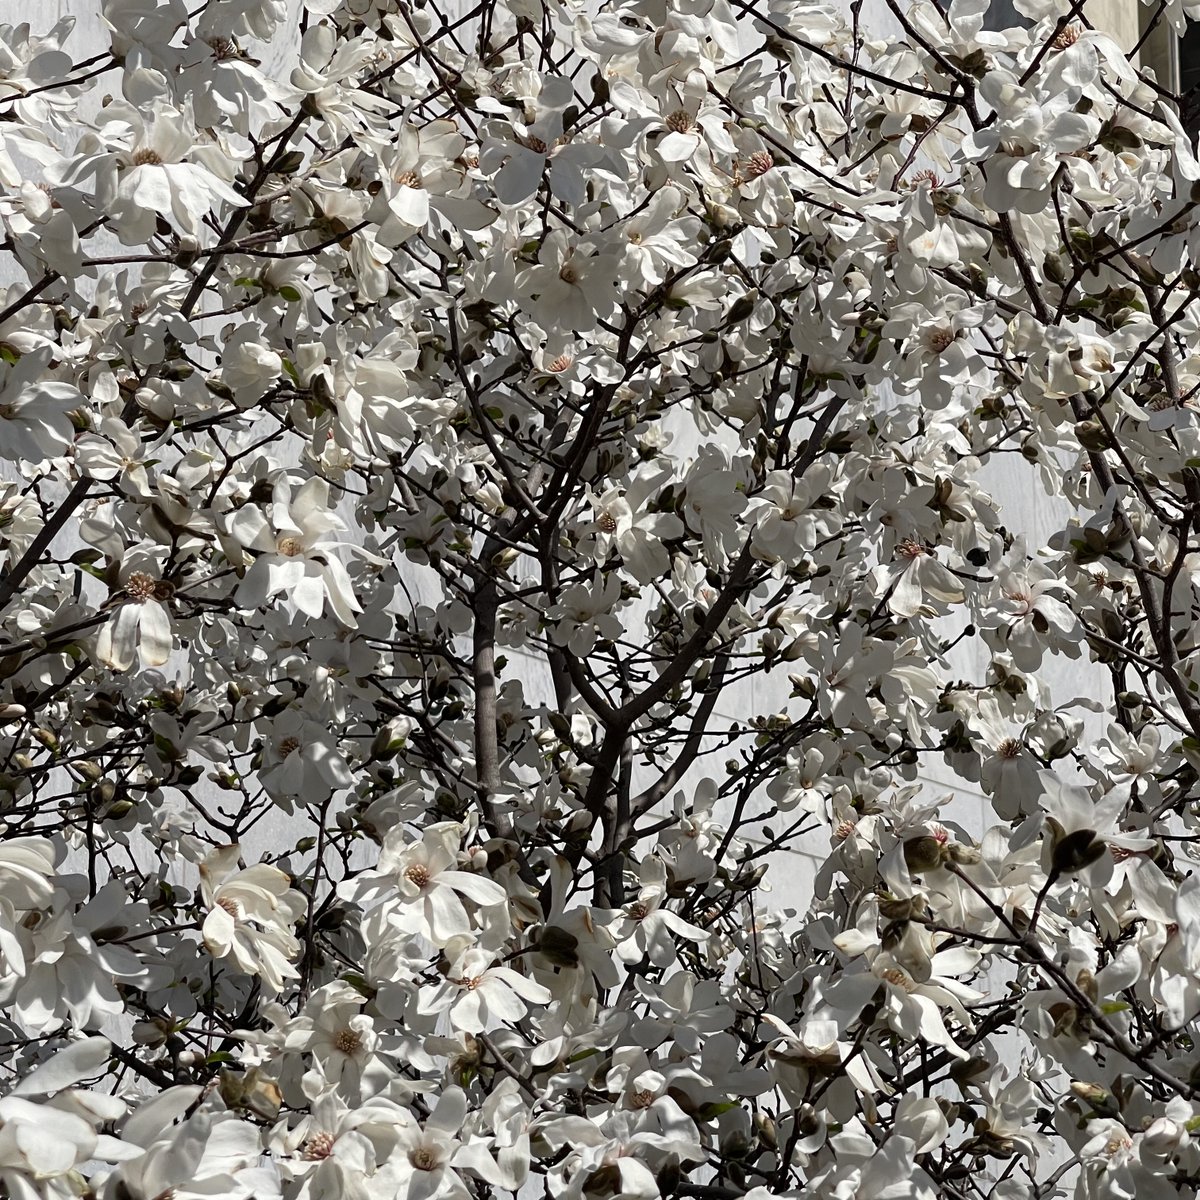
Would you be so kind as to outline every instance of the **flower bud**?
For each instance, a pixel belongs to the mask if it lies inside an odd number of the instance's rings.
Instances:
[[[548,925],[542,930],[537,943],[538,952],[557,966],[570,967],[579,965],[578,940],[573,934],[554,925]]]
[[[1085,420],[1077,423],[1074,427],[1075,435],[1084,449],[1095,451],[1102,451],[1110,445],[1107,433],[1101,423],[1095,420]]]
[[[148,1046],[157,1046],[164,1043],[170,1030],[169,1024],[161,1018],[155,1018],[150,1020],[136,1022],[133,1027],[131,1033],[133,1040],[138,1044]]]
[[[770,1149],[776,1149],[778,1144],[776,1124],[766,1112],[756,1111],[754,1115],[754,1123],[756,1131],[762,1143]]]
[[[1111,1095],[1100,1085],[1090,1082],[1077,1080],[1071,1083],[1070,1089],[1073,1094],[1097,1108],[1104,1108],[1108,1107],[1112,1099]]]
[[[951,842],[947,844],[945,848],[947,854],[951,861],[960,866],[970,866],[977,865],[982,859],[981,851],[977,848]]]
[[[1160,1117],[1149,1124],[1141,1139],[1141,1147],[1143,1155],[1162,1160],[1170,1158],[1179,1150],[1187,1135],[1183,1125],[1169,1117]]]
[[[1093,830],[1078,830],[1063,837],[1055,843],[1052,855],[1052,871],[1055,876],[1075,873],[1098,861],[1106,853],[1106,844]]]
[[[880,914],[889,921],[905,921],[912,918],[917,908],[917,898],[900,898],[880,895],[877,899]]]
[[[926,871],[937,867],[943,862],[942,843],[932,836],[927,835],[909,839],[904,842],[903,851],[906,865],[911,872]]]

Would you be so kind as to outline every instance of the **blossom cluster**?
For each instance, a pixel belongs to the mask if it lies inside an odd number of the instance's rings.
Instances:
[[[8,277],[0,318],[0,1193],[22,1200],[490,1200],[498,1193],[562,1200],[1028,1200],[1195,1196],[1200,1173],[1200,373],[1200,161],[1169,91],[1090,19],[1085,0],[1015,0],[1023,24],[996,30],[985,0],[888,4],[903,33],[886,41],[822,0],[490,0],[453,12],[430,0],[98,0],[108,42],[86,58],[71,26],[0,25],[0,222]],[[787,854],[818,860],[811,907],[780,906]],[[1054,498],[1048,529],[1012,529],[1013,488]],[[1183,28],[1196,4],[1160,0],[1153,16]],[[966,823],[957,792],[984,797],[984,824]]]

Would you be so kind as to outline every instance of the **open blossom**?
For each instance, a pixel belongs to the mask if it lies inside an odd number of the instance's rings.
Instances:
[[[262,330],[252,323],[243,323],[230,332],[225,340],[219,382],[232,391],[234,400],[239,406],[249,408],[258,403],[278,380],[283,370],[282,360],[278,352],[271,348]]]
[[[327,604],[340,622],[354,628],[357,613],[362,611],[345,568],[333,554],[327,534],[344,527],[329,507],[329,484],[317,477],[310,478],[295,491],[286,476],[281,476],[274,486],[269,515],[253,503],[237,509],[229,519],[229,536],[238,548],[251,553],[253,560],[236,594],[239,605],[249,608],[259,607],[281,592],[306,616],[321,617]]]
[[[566,646],[575,655],[583,655],[589,652],[599,638],[612,639],[619,637],[622,629],[621,620],[611,611],[621,600],[620,580],[612,573],[597,576],[591,584],[573,584],[563,589],[558,603],[552,606],[546,614],[549,619],[555,622],[550,635],[556,643]]]
[[[586,202],[586,182],[590,171],[607,168],[610,173],[616,167],[602,145],[563,129],[563,110],[569,104],[571,94],[568,82],[560,78],[546,81],[540,100],[548,107],[529,124],[514,121],[508,129],[500,122],[495,123],[492,136],[485,139],[480,152],[480,169],[486,173],[496,172],[492,184],[497,198],[503,205],[520,205],[533,198],[544,180],[552,196],[570,206],[579,206]]]
[[[76,186],[95,175],[98,201],[111,213],[113,227],[128,246],[143,243],[151,236],[159,216],[168,213],[185,233],[198,238],[204,217],[219,205],[244,206],[245,200],[205,162],[206,154],[198,135],[179,111],[161,104],[146,112],[117,101],[106,111],[107,122],[100,136],[85,138],[79,156],[58,173],[55,182],[63,186]]]
[[[442,822],[426,827],[421,841],[409,841],[403,828],[398,825],[388,832],[376,871],[362,874],[354,887],[345,889],[348,897],[388,897],[394,887],[395,899],[391,901],[391,922],[403,932],[416,933],[443,947],[454,938],[470,932],[472,925],[462,899],[481,906],[503,904],[507,893],[494,881],[459,867],[459,848],[464,829],[455,822]]]
[[[147,667],[163,666],[170,659],[173,641],[170,616],[167,604],[174,589],[170,583],[158,577],[159,571],[152,555],[132,553],[123,556],[120,571],[121,590],[116,597],[112,614],[98,633],[96,653],[100,661],[118,671],[128,671],[140,660]]]
[[[596,544],[598,561],[603,561],[608,552],[615,550],[623,564],[638,582],[646,583],[664,572],[670,565],[670,556],[665,543],[682,535],[684,525],[674,513],[651,511],[649,505],[654,492],[667,482],[666,472],[649,472],[633,481],[626,490],[615,486],[591,498],[595,519],[593,534]]]
[[[333,793],[351,786],[354,778],[336,738],[324,724],[320,724],[297,709],[290,707],[276,717],[265,731],[262,780],[265,787],[281,805],[288,806],[297,798],[306,803],[322,803]]]
[[[876,571],[877,586],[886,596],[889,609],[898,617],[914,617],[931,601],[943,604],[961,603],[965,594],[962,584],[931,550],[915,539],[905,539],[896,544],[894,562],[881,565]]]
[[[273,1165],[263,1161],[261,1138],[255,1125],[231,1112],[202,1108],[180,1120],[197,1101],[200,1088],[185,1086],[168,1090],[139,1108],[123,1129],[121,1162],[111,1178],[115,1193],[138,1200],[153,1200],[172,1195],[184,1200],[197,1200],[204,1196],[218,1195],[234,1200],[256,1200],[279,1195],[278,1175]]]
[[[1062,598],[1066,589],[1064,584],[1046,564],[1033,560],[1022,561],[1023,546],[1018,543],[996,571],[996,599],[989,620],[996,632],[988,634],[1012,654],[1014,663],[1023,670],[1036,670],[1048,646],[1070,653],[1076,653],[1074,645],[1081,637],[1078,622],[1068,603]]]
[[[310,997],[305,1014],[290,1024],[284,1043],[286,1048],[311,1054],[315,1067],[324,1083],[338,1090],[341,1096],[357,1098],[365,1085],[376,1092],[388,1081],[390,1073],[379,1057],[380,1039],[372,1017],[363,1010],[365,997],[346,983],[333,983],[317,991]]]
[[[467,1200],[471,1193],[453,1166],[461,1155],[463,1144],[459,1137],[467,1111],[465,1095],[459,1087],[449,1087],[442,1092],[429,1116],[422,1125],[404,1109],[396,1115],[403,1118],[393,1129],[395,1150],[376,1178],[377,1193],[395,1197],[399,1200]]]
[[[462,229],[484,228],[496,219],[495,211],[470,195],[462,160],[469,143],[452,120],[434,120],[421,125],[405,124],[399,134],[394,153],[387,159],[381,181],[383,186],[376,200],[376,209],[383,215],[379,235],[381,243],[389,246],[405,240],[416,231],[424,229],[435,213]]]
[[[45,1193],[33,1185],[33,1179],[55,1189],[53,1195],[64,1195],[72,1173],[94,1155],[98,1140],[94,1127],[79,1115],[11,1095],[0,1098],[0,1178],[10,1195],[33,1198]]]
[[[65,453],[76,436],[70,414],[84,402],[78,387],[66,382],[42,377],[51,356],[47,349],[23,355],[14,365],[0,365],[0,455],[10,461],[36,464]]]
[[[129,494],[145,497],[150,495],[147,470],[145,465],[146,449],[141,438],[123,421],[115,417],[108,417],[101,422],[98,432],[82,434],[77,440],[72,455],[85,477],[104,482],[118,481],[121,488]]]
[[[581,333],[594,329],[599,321],[611,315],[620,298],[620,264],[615,252],[605,248],[603,243],[598,247],[555,231],[544,240],[537,265],[527,269],[518,279],[518,287],[531,298],[530,314],[542,327],[559,326]]]
[[[469,948],[452,962],[442,987],[425,998],[421,1004],[425,1012],[447,1011],[453,1027],[466,1033],[478,1033],[504,1022],[519,1021],[532,1006],[546,1005],[553,996],[548,989],[509,967],[497,965],[493,954],[477,948]]]
[[[262,864],[238,870],[241,847],[235,844],[214,851],[200,867],[202,895],[208,911],[201,928],[205,947],[218,959],[230,958],[238,970],[261,977],[266,987],[276,993],[282,990],[286,979],[299,977],[292,962],[299,953],[299,944],[291,931],[305,909],[304,896],[290,887],[290,878],[277,868]]]
[[[879,994],[881,980],[884,986],[880,1016],[895,1031],[906,1037],[919,1037],[946,1050],[956,1058],[965,1059],[969,1056],[951,1033],[942,1014],[947,1010],[967,1032],[975,1029],[968,1007],[984,998],[981,992],[961,982],[958,976],[970,972],[979,961],[978,952],[965,949],[944,949],[933,954],[920,981],[913,976],[911,964],[901,965],[893,955],[866,944],[855,930],[837,938],[837,945],[848,953],[865,952],[869,962],[869,972],[844,977],[826,992],[827,1002],[844,1012],[853,1011],[860,998]]]
[[[1070,89],[1064,89],[1051,99],[1036,97],[1023,82],[1002,68],[989,72],[981,92],[998,119],[987,128],[969,135],[962,149],[971,158],[988,158],[989,166],[984,193],[988,205],[998,212],[1013,210],[1024,213],[1040,212],[1060,161],[1091,143],[1099,131],[1097,118],[1080,112],[1072,106]],[[1104,196],[1090,197],[1104,204]]]
[[[1105,741],[1099,746],[1099,758],[1106,768],[1114,790],[1127,797],[1135,788],[1142,790],[1144,802],[1156,802],[1161,793],[1155,773],[1165,760],[1160,727],[1150,724],[1138,733],[1115,724],[1109,727]]]
[[[18,929],[24,927],[29,911],[44,908],[54,895],[53,879],[56,855],[53,844],[45,838],[19,837],[0,843],[0,975],[10,979],[23,976],[27,973],[26,939]]]
[[[616,941],[618,956],[626,963],[638,962],[645,954],[656,966],[666,966],[676,960],[677,952],[673,938],[678,937],[701,944],[708,940],[708,933],[669,908],[666,902],[665,870],[661,861],[650,856],[642,864],[642,885],[635,899],[621,911],[612,927],[612,934]]]
[[[67,879],[43,911],[26,917],[21,927],[27,931],[26,971],[8,1004],[27,1029],[43,1032],[60,1027],[67,1016],[77,1028],[95,1028],[104,1021],[116,1019],[124,1007],[117,986],[144,987],[154,978],[134,952],[116,941],[146,916],[144,906],[133,903],[119,880],[110,880],[90,899],[83,897],[77,880]]]
[[[753,541],[756,551],[769,560],[778,559],[791,565],[813,547],[822,530],[822,519],[812,502],[823,482],[829,483],[828,479],[815,478],[811,486],[806,480],[798,480],[785,472],[772,472],[767,478],[764,486],[753,507],[755,520]]]

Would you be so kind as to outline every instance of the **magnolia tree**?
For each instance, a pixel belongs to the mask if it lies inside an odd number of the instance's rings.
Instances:
[[[451,12],[428,0],[105,0],[109,45],[88,58],[70,28],[0,27],[0,214],[10,286],[0,312],[0,720],[0,996],[3,1000],[0,1194],[11,1198],[415,1200],[722,1200],[1194,1196],[1200,1176],[1200,338],[1200,166],[1170,94],[1090,20],[1083,0],[1016,0],[1023,26],[986,31],[986,0],[889,2],[902,37],[877,41],[858,15],[804,0],[491,0]],[[992,463],[1061,501],[1062,527],[1043,547],[1007,527]],[[823,857],[806,913],[772,903],[781,850]],[[986,794],[991,815],[974,839],[920,766]],[[1194,1],[1163,0],[1147,19],[1181,29]]]

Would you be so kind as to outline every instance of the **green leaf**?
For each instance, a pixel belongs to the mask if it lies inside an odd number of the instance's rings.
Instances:
[[[703,1105],[699,1111],[698,1115],[702,1121],[711,1121],[722,1114],[739,1106],[733,1102],[725,1101],[727,1102],[716,1102]]]

